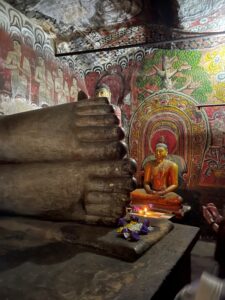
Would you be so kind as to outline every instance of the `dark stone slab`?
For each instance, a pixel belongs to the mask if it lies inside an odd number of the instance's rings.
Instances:
[[[133,261],[139,257],[173,228],[173,224],[169,220],[150,219],[150,223],[154,230],[147,235],[142,235],[140,240],[137,242],[131,242],[117,236],[116,229],[106,227],[85,225],[72,222],[53,222],[24,218],[12,218],[2,217],[0,220],[0,253],[4,254],[10,251],[20,251],[36,247],[47,245],[50,243],[60,242],[78,245],[91,249],[103,255],[108,255],[129,261]]]
[[[173,299],[176,292],[189,280],[190,270],[190,252],[198,237],[199,228],[178,224],[174,224],[174,228],[133,263],[91,252],[88,249],[72,244],[57,242],[58,234],[48,233],[49,240],[53,241],[53,243],[32,248],[28,247],[22,251],[11,251],[4,255],[0,256],[0,300],[7,300],[109,300],[113,299],[118,300],[150,300]]]

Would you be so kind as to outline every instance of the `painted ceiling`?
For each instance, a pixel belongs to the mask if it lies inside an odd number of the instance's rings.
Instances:
[[[7,2],[37,23],[55,40],[57,54],[73,53],[76,54],[97,51],[101,49],[131,47],[160,41],[160,30],[166,34],[168,39],[174,39],[196,35],[204,35],[217,33],[222,35],[225,31],[225,0],[147,0],[54,0],[5,0]]]

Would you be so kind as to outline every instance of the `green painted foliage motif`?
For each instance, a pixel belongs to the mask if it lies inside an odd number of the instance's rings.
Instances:
[[[200,103],[205,103],[207,100],[207,95],[212,92],[212,87],[207,72],[200,66],[201,52],[199,51],[169,50],[157,50],[150,56],[146,56],[143,62],[142,68],[137,78],[136,84],[139,89],[138,101],[142,101],[150,95],[161,90],[167,90],[181,92],[190,91],[187,93],[192,96]]]

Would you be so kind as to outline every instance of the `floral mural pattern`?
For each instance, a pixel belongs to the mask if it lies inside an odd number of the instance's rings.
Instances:
[[[223,79],[223,75],[225,63],[225,47],[220,47],[209,50],[197,50],[193,51],[175,50],[149,49],[148,53],[145,53],[141,60],[136,61],[132,55],[124,65],[119,65],[119,59],[119,55],[115,65],[110,67],[107,71],[102,70],[100,73],[90,72],[86,75],[86,83],[88,83],[91,73],[94,80],[89,86],[94,86],[100,78],[105,77],[105,83],[112,87],[113,95],[119,95],[121,90],[125,91],[119,105],[122,111],[122,119],[123,125],[127,134],[127,140],[130,141],[130,124],[140,105],[144,104],[154,98],[158,93],[162,93],[164,96],[160,98],[160,105],[164,105],[165,111],[169,96],[172,92],[175,98],[180,100],[175,104],[179,111],[184,111],[186,107],[193,108],[188,114],[191,121],[200,120],[203,112],[205,117],[208,136],[206,146],[197,156],[192,156],[193,163],[192,174],[191,185],[212,186],[222,186],[225,182],[222,171],[224,167],[223,160],[217,155],[214,165],[209,157],[213,147],[217,147],[219,155],[223,153],[224,141],[224,106],[211,108],[214,114],[206,107],[197,108],[198,104],[204,105],[224,102]],[[113,90],[115,86],[112,82],[107,81],[107,75],[111,72],[125,79],[121,83],[123,86]],[[200,143],[201,135],[196,133],[196,139],[195,143]],[[186,137],[193,135],[193,132],[187,130]],[[131,144],[130,150],[132,154],[134,149]],[[145,117],[140,115],[140,120],[147,117],[145,113]],[[166,111],[170,114],[170,105]],[[124,55],[120,59],[125,61]],[[181,99],[179,95],[183,95],[183,100]],[[196,107],[192,106],[193,100]],[[133,141],[133,145],[139,141]],[[216,173],[216,179],[212,178]],[[117,103],[115,98],[113,103]],[[212,172],[213,168],[217,170]]]

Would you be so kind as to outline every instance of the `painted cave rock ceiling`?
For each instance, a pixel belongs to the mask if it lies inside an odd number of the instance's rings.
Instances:
[[[196,33],[224,31],[225,29],[225,0],[163,0],[63,0],[5,0],[17,9],[21,11],[41,25],[48,34],[55,39],[58,52],[69,52],[75,49],[101,49],[105,47],[120,46],[131,44],[143,43],[146,31],[153,40],[154,36],[145,29],[157,24],[172,28],[177,28],[181,31],[196,32]],[[158,27],[154,27],[157,33]],[[149,41],[148,36],[145,40]]]

